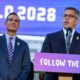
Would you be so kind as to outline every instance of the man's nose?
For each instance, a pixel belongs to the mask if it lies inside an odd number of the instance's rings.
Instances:
[[[15,23],[17,21],[13,20],[12,19],[12,23]]]

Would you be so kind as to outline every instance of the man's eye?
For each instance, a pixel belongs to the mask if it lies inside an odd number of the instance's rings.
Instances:
[[[15,19],[16,20],[10,19],[8,19],[8,21],[12,21],[19,22],[19,20]]]
[[[19,22],[19,20],[15,20],[15,22]]]
[[[13,21],[13,19],[8,19],[8,21]]]

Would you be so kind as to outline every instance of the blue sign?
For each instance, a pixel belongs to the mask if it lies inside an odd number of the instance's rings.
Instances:
[[[51,0],[8,0],[10,1],[6,0],[1,0],[0,3],[0,33],[4,33],[5,28],[4,23],[5,19],[10,12],[16,12],[19,16],[21,20],[20,28],[18,32],[18,34],[22,34],[26,35],[24,34],[31,35],[40,35],[44,36],[48,33],[50,33],[60,30],[62,27],[62,15],[65,7],[74,7],[80,10],[80,1],[63,0],[53,0],[55,1]],[[80,22],[77,26],[78,32],[80,29]]]

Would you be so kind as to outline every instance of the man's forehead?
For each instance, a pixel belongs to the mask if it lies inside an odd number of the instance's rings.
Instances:
[[[20,18],[16,15],[12,15],[14,14],[10,15],[9,14],[8,18],[11,18],[16,19],[14,18],[18,19]]]
[[[71,10],[66,10],[63,12],[68,14],[70,14],[68,13],[75,14],[75,11],[70,9]]]

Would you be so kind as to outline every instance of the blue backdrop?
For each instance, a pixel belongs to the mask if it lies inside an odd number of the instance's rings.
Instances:
[[[14,12],[18,13],[19,16],[21,20],[20,28],[18,32],[18,34],[22,34],[26,35],[24,34],[33,35],[40,35],[44,36],[48,33],[50,33],[60,30],[62,27],[62,15],[65,7],[74,7],[80,10],[80,1],[78,0],[79,1],[75,0],[0,0],[0,33],[4,33],[5,28],[4,23],[6,17],[10,12]],[[80,21],[79,24],[77,25],[77,29],[80,33]]]

